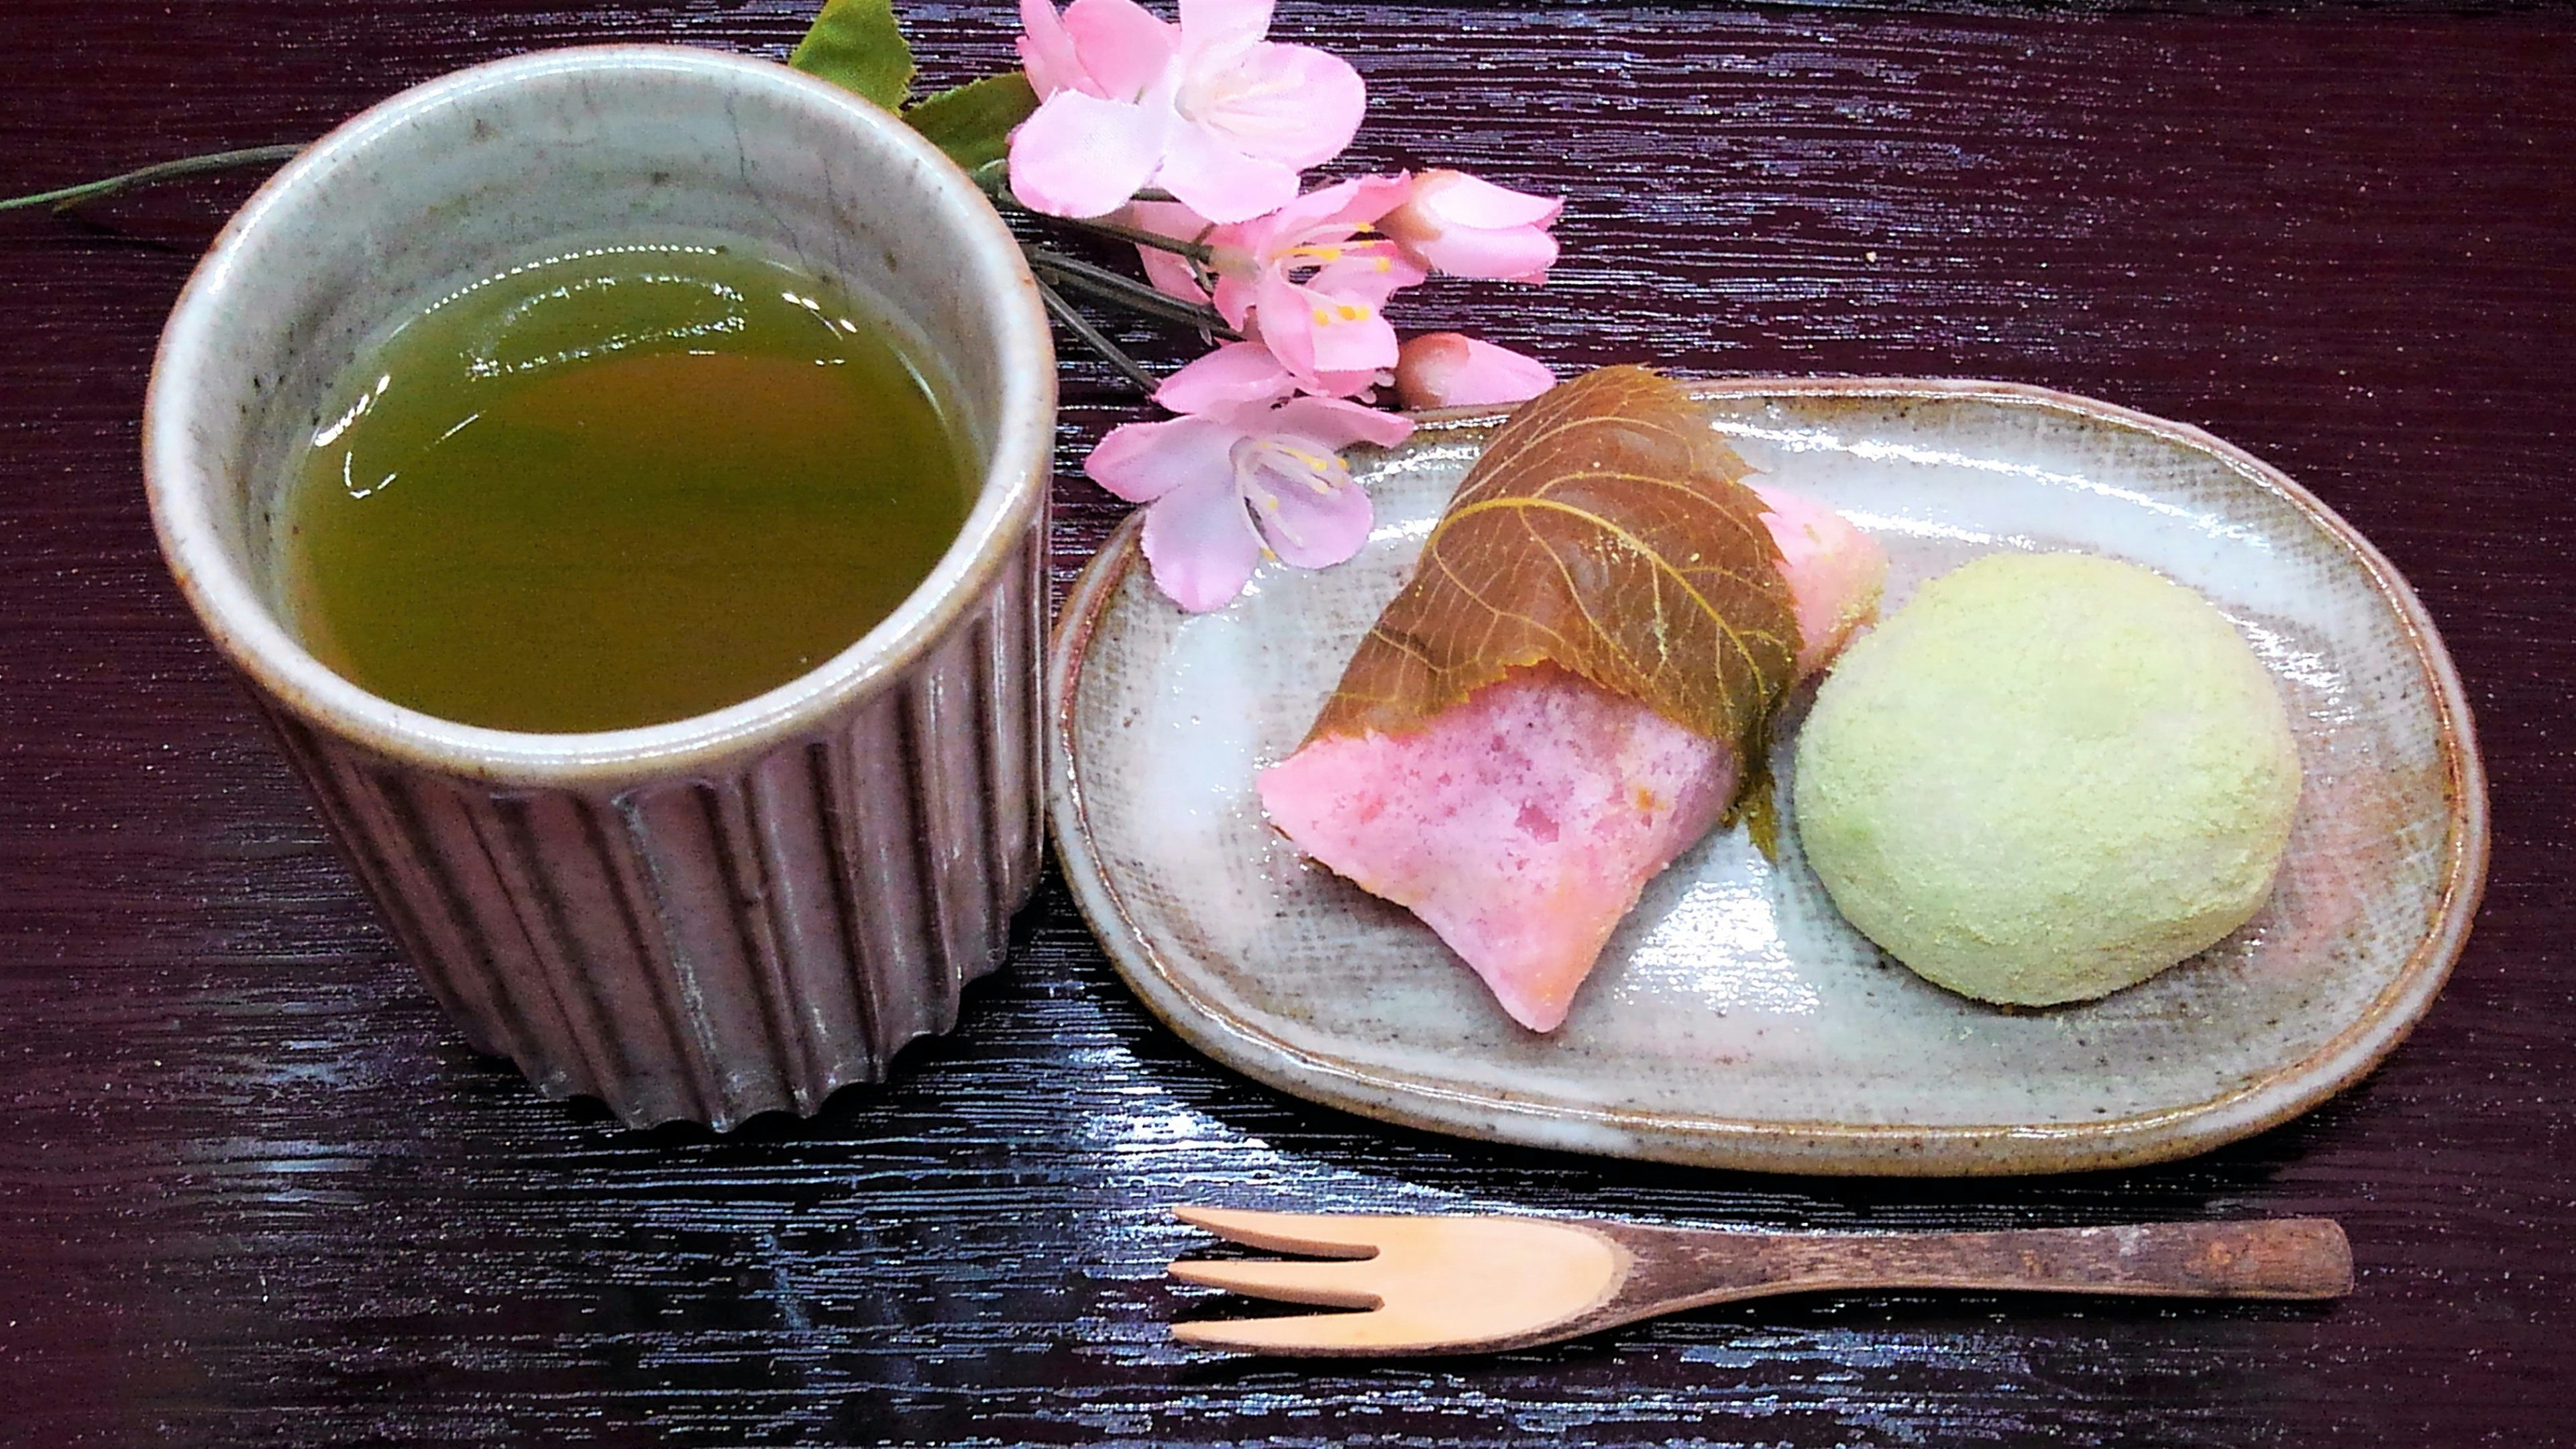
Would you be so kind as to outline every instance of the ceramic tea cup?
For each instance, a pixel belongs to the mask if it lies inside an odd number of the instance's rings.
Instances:
[[[544,53],[477,67],[405,92],[342,126],[278,174],[227,227],[186,288],[163,336],[145,415],[147,489],[165,557],[206,632],[243,677],[403,950],[475,1048],[511,1057],[548,1096],[594,1095],[631,1125],[686,1119],[725,1129],[770,1109],[811,1113],[838,1086],[879,1078],[904,1042],[954,1025],[963,984],[994,969],[1037,874],[1043,549],[1055,392],[1047,319],[1014,241],[966,175],[897,119],[833,86],[765,61],[689,49],[606,47]],[[880,303],[951,404],[982,479],[965,526],[929,576],[890,617],[813,671],[737,705],[673,723],[587,734],[520,733],[451,723],[375,697],[316,662],[284,623],[274,525],[298,441],[312,434],[325,390],[380,334],[480,266],[549,246],[640,234],[729,236]]]

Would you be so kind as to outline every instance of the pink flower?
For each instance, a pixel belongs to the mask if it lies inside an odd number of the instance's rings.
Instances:
[[[1281,206],[1296,196],[1299,172],[1337,156],[1350,142],[1365,106],[1365,86],[1350,65],[1317,49],[1265,41],[1271,0],[1181,0],[1178,26],[1158,19],[1130,0],[1076,0],[1059,15],[1051,0],[1021,0],[1023,64],[1043,103],[1012,135],[1009,160],[1013,194],[1036,210],[1069,218],[1107,215],[1145,186],[1162,186],[1202,215],[1221,221],[1245,220]]]
[[[1562,200],[1515,192],[1456,170],[1430,170],[1412,177],[1412,195],[1379,224],[1420,266],[1459,277],[1541,282],[1557,255],[1557,243],[1546,231],[1562,210]]]
[[[1174,202],[1137,202],[1130,203],[1117,218],[1128,226],[1181,241],[1211,244],[1218,227],[1188,207]],[[1211,302],[1211,297],[1189,259],[1170,250],[1139,244],[1136,250],[1149,283],[1167,294],[1197,303]]]
[[[1393,291],[1425,281],[1427,272],[1385,239],[1359,240],[1358,234],[1405,200],[1408,188],[1400,177],[1364,177],[1318,189],[1263,217],[1223,229],[1211,240],[1216,249],[1214,305],[1235,327],[1253,329],[1288,371],[1309,390],[1333,395],[1359,391],[1397,361],[1397,335],[1379,310]]]
[[[1521,403],[1553,386],[1556,380],[1545,364],[1517,352],[1455,333],[1422,334],[1403,342],[1394,374],[1398,399],[1408,408]]]
[[[1183,415],[1167,421],[1125,424],[1109,432],[1084,462],[1087,475],[1120,497],[1148,505],[1142,543],[1157,585],[1187,612],[1207,612],[1238,596],[1266,549],[1294,567],[1321,568],[1347,559],[1366,542],[1373,518],[1369,497],[1354,483],[1339,450],[1359,441],[1389,446],[1411,434],[1409,419],[1337,399],[1295,396],[1296,382],[1266,349],[1249,342],[1224,345],[1165,380],[1156,401]]]
[[[1349,396],[1379,384],[1397,359],[1397,337],[1380,310],[1393,291],[1425,281],[1427,272],[1389,240],[1359,236],[1411,194],[1404,177],[1362,177],[1317,189],[1262,217],[1213,229],[1185,205],[1137,202],[1125,213],[1133,225],[1175,238],[1203,240],[1213,249],[1213,304],[1228,323],[1263,342],[1303,389],[1324,395]],[[1211,299],[1185,260],[1169,252],[1139,247],[1147,275],[1159,289],[1193,300]]]

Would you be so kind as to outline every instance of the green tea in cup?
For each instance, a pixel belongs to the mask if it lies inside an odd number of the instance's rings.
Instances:
[[[305,647],[334,671],[380,697],[459,723],[522,731],[583,732],[665,723],[738,703],[801,675],[856,641],[905,599],[936,564],[965,521],[976,483],[950,417],[884,310],[738,244],[657,241],[566,249],[493,267],[390,332],[349,370],[321,410],[280,509],[278,553],[286,616]]]
[[[1000,967],[1040,871],[1046,500],[1057,429],[1050,324],[1019,244],[986,194],[901,116],[775,61],[700,48],[621,45],[519,54],[406,89],[333,130],[266,183],[199,263],[162,336],[142,431],[146,494],[176,589],[261,712],[397,943],[475,1050],[511,1058],[547,1097],[592,1096],[632,1127],[686,1120],[726,1131],[766,1112],[814,1113],[841,1087],[884,1079],[905,1044],[955,1025],[967,985]]]

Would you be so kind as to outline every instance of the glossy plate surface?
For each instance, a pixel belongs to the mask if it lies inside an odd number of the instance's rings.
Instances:
[[[2294,1116],[2366,1073],[2427,1010],[2466,937],[2486,862],[2485,781],[2456,674],[2412,592],[2369,544],[2285,476],[2198,430],[2045,390],[1994,383],[1752,378],[1694,385],[1736,448],[1763,473],[1839,507],[1890,551],[1889,609],[1929,578],[1990,551],[2082,550],[2141,562],[2201,591],[2232,618],[2283,688],[2301,745],[2306,789],[2273,900],[2229,940],[2140,986],[2095,1003],[2011,1014],[1939,990],[1883,956],[1842,920],[1799,854],[1793,823],[1768,862],[1739,829],[1712,835],[1651,883],[1554,1035],[1520,1029],[1425,926],[1303,858],[1260,814],[1253,773],[1293,750],[1498,418],[1439,417],[1396,450],[1353,460],[1379,511],[1372,542],[1352,563],[1312,574],[1267,564],[1229,609],[1186,617],[1150,586],[1132,518],[1096,557],[1067,603],[1053,650],[1051,823],[1072,891],[1119,970],[1150,1008],[1203,1052],[1281,1090],[1384,1120],[1496,1141],[1753,1170],[1937,1175],[2054,1172],[2162,1160],[2206,1149]],[[1785,788],[1794,719],[1773,762]]]

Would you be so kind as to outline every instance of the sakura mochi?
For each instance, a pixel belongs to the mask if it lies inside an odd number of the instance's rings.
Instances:
[[[1540,1032],[1558,1027],[1607,938],[1650,879],[1717,823],[1734,795],[1739,767],[1733,751],[1554,666],[1540,666],[1488,686],[1411,734],[1338,736],[1315,741],[1260,777],[1258,791],[1271,820],[1308,854],[1371,892],[1410,908],[1479,974],[1512,1018]]]
[[[1269,819],[1310,857],[1422,918],[1486,983],[1507,1014],[1537,1032],[1560,1026],[1607,939],[1651,879],[1710,830],[1747,808],[1745,761],[1766,742],[1770,712],[1799,677],[1820,668],[1875,610],[1886,561],[1876,545],[1828,508],[1790,492],[1741,484],[1742,466],[1681,388],[1638,368],[1598,372],[1540,396],[1495,437],[1427,544],[1423,564],[1363,643],[1306,743],[1257,781]]]

